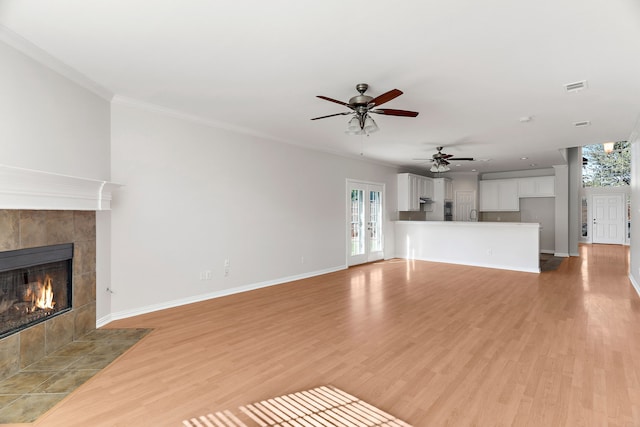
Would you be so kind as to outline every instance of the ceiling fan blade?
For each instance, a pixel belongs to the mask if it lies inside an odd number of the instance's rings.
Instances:
[[[343,115],[347,115],[354,114],[353,112],[341,112],[343,113],[338,113],[324,116],[313,118],[310,120],[315,120],[322,119],[335,116]]]
[[[370,101],[369,105],[370,104],[377,106],[381,105],[403,94],[403,92],[397,89],[393,89],[383,94],[382,94]]]
[[[448,159],[454,161],[473,161],[476,159],[472,158],[458,158],[452,157]]]
[[[324,96],[316,96],[321,99],[322,99],[339,104],[347,107],[353,109],[353,107],[347,103]]]
[[[416,112],[403,110],[389,109],[378,109],[374,110],[371,110],[368,112],[386,115],[397,116],[411,117],[415,117],[420,113]]]

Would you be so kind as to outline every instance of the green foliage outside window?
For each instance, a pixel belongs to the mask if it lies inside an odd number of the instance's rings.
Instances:
[[[603,145],[599,144],[584,146],[582,150],[583,162],[582,178],[584,187],[602,187],[630,185],[631,179],[631,155],[630,144],[626,141],[619,141],[614,144],[614,150],[610,154],[605,153]]]

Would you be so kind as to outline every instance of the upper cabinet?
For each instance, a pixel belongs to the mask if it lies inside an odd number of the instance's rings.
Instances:
[[[433,199],[434,195],[434,186],[433,181],[431,178],[408,173],[397,174],[398,194],[398,211],[420,211],[420,198],[428,198]]]
[[[530,197],[555,197],[555,176],[542,176],[540,177],[534,177],[507,179],[487,180],[479,182],[480,193],[479,198],[479,211],[519,211],[519,198]]]
[[[453,200],[453,186],[451,178],[442,178],[433,178],[432,180],[434,188],[433,195],[433,199],[438,202],[451,201]]]
[[[518,178],[518,191],[519,197],[555,197],[555,176],[542,176],[540,177]]]
[[[502,180],[488,180],[479,182],[480,190],[480,194],[479,207],[480,211],[518,211],[519,207],[518,184],[516,180],[508,179]]]
[[[453,199],[453,183],[451,179],[445,178],[445,200],[452,201]]]

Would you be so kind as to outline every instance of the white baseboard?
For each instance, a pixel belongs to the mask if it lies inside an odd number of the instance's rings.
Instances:
[[[96,328],[99,328],[106,325],[112,321],[113,320],[114,320],[111,315],[112,314],[110,314],[96,320]]]
[[[569,253],[563,253],[558,252],[554,253],[554,256],[557,257],[568,257],[570,256]]]
[[[556,252],[553,250],[542,249],[541,248],[540,253],[550,254],[554,254]]]
[[[112,313],[97,320],[97,327],[104,326],[113,321],[132,317],[140,315],[189,304],[249,291],[271,286],[278,285],[330,273],[346,269],[347,265],[343,265],[326,269],[262,282],[235,287],[209,293],[179,299],[165,302]]]
[[[635,280],[633,276],[630,273],[629,278],[631,282],[631,283],[639,297],[640,297],[640,285]]]

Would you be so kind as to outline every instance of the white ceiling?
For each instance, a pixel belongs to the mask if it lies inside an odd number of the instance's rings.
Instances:
[[[430,157],[437,145],[445,145],[445,153],[492,160],[464,163],[454,171],[497,171],[547,167],[565,162],[558,149],[629,138],[640,110],[640,3],[636,0],[487,0],[323,1],[285,0],[107,0],[0,0],[0,24],[112,92],[121,96],[243,129],[269,138],[341,154],[359,156],[411,168],[422,164],[411,159]],[[345,107],[316,98],[319,94],[344,101],[357,94],[355,84],[368,83],[371,97],[397,87],[405,93],[384,106],[421,112],[417,118],[374,116],[381,131],[367,137],[344,135],[348,115],[314,121],[310,118],[345,111]],[[567,94],[564,84],[587,79],[587,90]],[[575,128],[573,122],[591,121],[590,127]],[[533,117],[523,124],[521,117]]]

